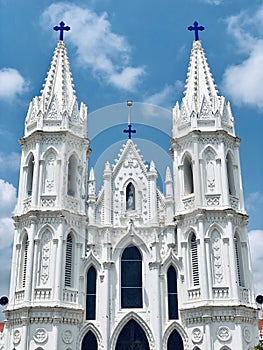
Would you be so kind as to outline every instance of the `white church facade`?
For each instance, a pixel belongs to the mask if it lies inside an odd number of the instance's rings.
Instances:
[[[116,164],[105,163],[104,174],[95,174],[92,168],[87,172],[90,153],[87,125],[87,107],[77,102],[66,48],[64,40],[59,39],[41,95],[31,101],[26,118],[24,136],[20,141],[22,151],[18,202],[14,220],[15,230],[9,304],[6,310],[5,350],[223,350],[252,349],[257,342],[257,311],[255,306],[247,230],[247,216],[244,205],[239,154],[240,139],[235,135],[234,120],[229,103],[217,92],[200,40],[195,40],[192,47],[184,97],[173,109],[170,153],[174,169],[167,168],[164,194],[157,186],[158,173],[153,162],[147,167],[135,143],[129,138],[121,150]],[[96,179],[99,175],[103,177],[102,189],[96,190]]]

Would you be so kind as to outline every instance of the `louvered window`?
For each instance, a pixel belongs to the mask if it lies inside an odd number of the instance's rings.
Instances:
[[[167,272],[167,279],[168,299],[168,309],[169,319],[178,319],[178,303],[177,284],[177,277],[176,272],[173,266],[170,266]]]
[[[236,260],[237,278],[239,286],[245,287],[244,286],[244,277],[242,265],[241,248],[240,241],[238,235],[236,234],[234,238],[235,254]]]
[[[89,320],[94,320],[96,317],[96,272],[95,267],[91,266],[88,271],[87,276],[87,285],[86,304],[86,319]]]
[[[191,255],[192,273],[192,280],[193,286],[198,286],[199,284],[199,274],[198,257],[197,242],[195,234],[192,234],[191,241]]]
[[[66,247],[65,266],[65,286],[67,287],[71,287],[72,285],[72,269],[73,251],[73,246],[72,235],[70,234],[67,235]]]
[[[25,288],[26,282],[26,277],[27,265],[28,255],[28,251],[29,241],[27,236],[24,240],[23,249],[23,266],[22,283],[22,287]]]

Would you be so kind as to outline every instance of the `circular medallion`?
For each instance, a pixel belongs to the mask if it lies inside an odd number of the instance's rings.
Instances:
[[[37,328],[35,332],[34,338],[33,336],[35,342],[38,343],[43,343],[47,340],[48,336],[46,329],[42,328]]]
[[[220,341],[225,342],[230,340],[231,338],[231,333],[230,329],[226,326],[221,326],[220,328],[219,326],[217,333],[217,337]]]
[[[62,334],[62,339],[64,343],[68,344],[72,343],[73,339],[73,336],[71,331],[69,330],[64,330]]]
[[[246,325],[243,329],[243,336],[245,340],[247,343],[251,342],[251,338],[252,339],[250,330]]]
[[[16,345],[20,343],[21,339],[21,334],[19,330],[15,330],[13,336],[13,341],[15,345],[16,343]]]
[[[203,337],[202,331],[198,328],[194,328],[192,332],[192,339],[193,343],[200,343],[202,341]]]

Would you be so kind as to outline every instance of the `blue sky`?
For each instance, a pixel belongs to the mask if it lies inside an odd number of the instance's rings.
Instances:
[[[98,179],[106,159],[114,160],[126,136],[122,132],[127,119],[126,99],[133,99],[132,120],[137,129],[136,140],[146,161],[150,161],[154,154],[161,154],[162,162],[156,160],[161,180],[164,175],[164,162],[171,162],[165,148],[169,146],[170,121],[171,110],[177,100],[182,99],[193,36],[186,28],[196,20],[207,28],[200,35],[212,73],[220,93],[230,101],[235,119],[236,134],[242,139],[240,152],[246,208],[249,214],[249,234],[257,293],[263,294],[263,276],[261,271],[263,263],[263,180],[262,130],[263,124],[263,1],[227,0],[190,0],[142,1],[134,0],[130,2],[116,0],[57,2],[47,0],[35,1],[0,0],[0,40],[1,44],[0,67],[0,227],[0,294],[8,294],[9,267],[11,259],[12,223],[10,218],[15,205],[19,166],[20,148],[17,140],[23,136],[24,121],[28,106],[32,98],[40,93],[59,35],[51,29],[63,19],[71,28],[65,35],[78,101],[87,103],[89,110],[89,135],[93,150],[90,161]],[[108,143],[100,142],[107,139]]]

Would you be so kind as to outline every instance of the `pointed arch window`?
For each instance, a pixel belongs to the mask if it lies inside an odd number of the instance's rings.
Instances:
[[[84,338],[83,339],[82,343],[81,350],[97,350],[98,348],[97,340],[95,336],[92,331],[88,331]]]
[[[192,275],[192,282],[193,286],[198,286],[199,284],[199,268],[198,257],[198,253],[197,244],[196,235],[193,233],[191,237],[190,246],[191,261]]]
[[[185,157],[183,165],[184,175],[184,191],[185,195],[188,195],[194,193],[194,184],[193,177],[192,162],[190,158],[189,157]]]
[[[72,235],[70,232],[67,236],[66,243],[65,266],[65,287],[72,287],[72,281],[73,263],[73,242]]]
[[[27,178],[26,191],[27,195],[31,196],[32,194],[33,184],[34,166],[34,157],[32,153],[29,159],[27,171]]]
[[[174,329],[168,339],[167,346],[167,350],[172,350],[176,349],[177,350],[184,350],[183,340],[182,339],[180,335],[176,329]]]
[[[134,320],[130,320],[123,328],[118,338],[115,350],[133,349],[144,350],[149,350],[149,344],[146,336],[143,330],[139,324]]]
[[[235,256],[236,260],[237,279],[238,283],[239,286],[243,287],[245,286],[244,279],[244,275],[242,259],[241,244],[239,235],[236,233],[234,237]]]
[[[126,190],[126,210],[135,210],[135,190],[134,186],[131,182],[127,185]]]
[[[92,265],[88,270],[87,275],[87,285],[86,304],[86,320],[95,320],[96,316],[96,284],[97,274],[95,269]]]
[[[128,246],[123,252],[121,259],[121,308],[140,308],[143,306],[142,299],[142,259],[141,254],[137,247],[133,246]]]
[[[232,157],[231,156],[229,152],[227,155],[226,162],[227,172],[228,182],[228,186],[229,194],[231,195],[235,195],[236,193],[235,189],[234,172]]]
[[[172,266],[170,266],[167,272],[167,280],[168,300],[168,311],[169,319],[178,319],[178,302],[177,283],[177,276],[175,268]]]
[[[20,283],[22,288],[25,288],[26,282],[26,276],[28,256],[28,251],[29,243],[28,236],[26,233],[23,239],[22,246],[22,261],[21,268],[22,266],[21,277],[21,283]]]
[[[74,197],[77,193],[77,160],[75,155],[71,155],[68,162],[68,181],[67,194]]]

